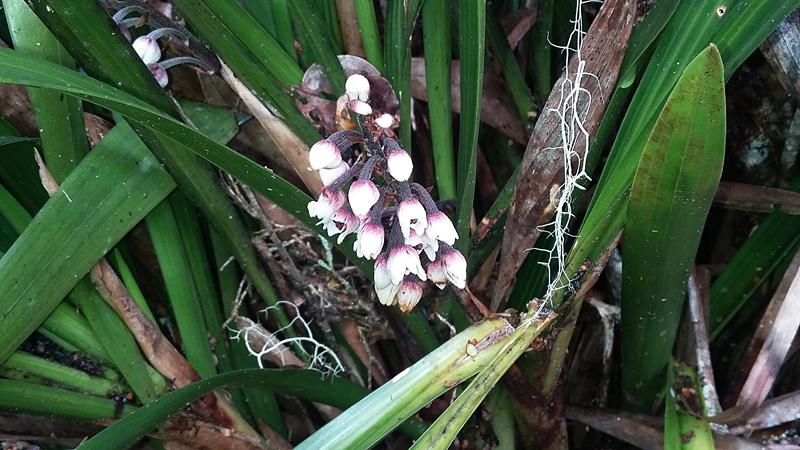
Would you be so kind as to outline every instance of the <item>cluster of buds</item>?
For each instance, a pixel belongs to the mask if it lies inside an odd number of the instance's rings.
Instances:
[[[410,181],[413,165],[411,157],[387,132],[395,123],[392,115],[374,113],[369,103],[370,84],[364,76],[356,74],[349,77],[346,84],[347,107],[358,119],[362,131],[346,130],[337,132],[313,145],[309,153],[309,166],[318,172],[325,186],[321,192],[319,199],[308,204],[308,211],[331,237],[337,235],[340,245],[348,235],[355,234],[354,250],[358,257],[375,260],[374,284],[380,303],[387,305],[397,304],[402,311],[409,312],[418,303],[428,279],[442,290],[449,282],[461,290],[466,286],[466,261],[463,255],[453,247],[458,235],[453,224],[422,185]]]
[[[137,37],[132,43],[132,47],[142,61],[147,67],[155,79],[162,88],[166,87],[169,81],[167,70],[177,65],[189,63],[207,69],[201,61],[196,58],[188,56],[180,56],[162,60],[162,52],[158,40],[165,36],[172,36],[182,41],[187,41],[189,37],[185,31],[176,28],[162,27],[156,29],[145,35]],[[130,42],[132,37],[128,27],[138,25],[142,20],[142,15],[148,14],[141,6],[131,5],[122,8],[114,14],[113,19],[119,28],[123,36]],[[171,13],[171,7],[169,3],[157,2],[160,6],[159,11],[169,17]],[[135,17],[128,17],[133,13]]]

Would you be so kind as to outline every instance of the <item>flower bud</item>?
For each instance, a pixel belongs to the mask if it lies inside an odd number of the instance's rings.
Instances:
[[[340,177],[345,174],[350,167],[345,161],[341,161],[339,165],[335,167],[330,169],[326,168],[319,169],[319,174],[324,186],[330,185]]]
[[[427,218],[424,207],[416,198],[411,197],[406,199],[401,202],[397,210],[397,217],[403,235],[407,240],[411,233],[412,228],[420,235],[424,233],[427,226]]]
[[[392,284],[387,266],[387,258],[385,254],[380,254],[376,260],[374,268],[374,280],[375,288],[379,301],[383,304],[389,306],[393,304],[400,287],[398,284]]]
[[[436,285],[440,289],[444,289],[447,283],[447,275],[445,270],[444,265],[441,259],[436,260],[432,261],[427,265],[427,270],[426,270],[428,279]]]
[[[368,259],[374,259],[380,254],[383,248],[385,236],[385,231],[382,223],[367,220],[359,230],[357,234],[357,239],[354,243],[354,250],[357,256]]]
[[[401,311],[407,313],[411,311],[417,305],[421,298],[423,291],[423,283],[410,276],[404,278],[399,286],[399,290],[396,296],[396,300]]]
[[[394,118],[391,114],[385,113],[375,119],[375,124],[381,128],[386,129],[391,129],[394,124]]]
[[[425,281],[427,277],[424,270],[421,265],[417,251],[412,247],[405,245],[390,249],[387,261],[387,267],[392,283],[399,284],[405,275],[410,274],[414,274]]]
[[[334,142],[328,139],[324,139],[315,143],[309,150],[309,165],[314,170],[319,170],[324,168],[331,169],[338,167],[342,161],[341,154]]]
[[[148,64],[147,67],[160,86],[162,88],[166,87],[169,81],[168,75],[165,69],[158,63]]]
[[[406,181],[410,178],[413,168],[413,163],[409,154],[405,150],[399,149],[389,153],[387,160],[388,171],[393,178],[398,181]]]
[[[375,184],[369,180],[358,180],[353,182],[348,191],[348,199],[352,209],[357,216],[362,217],[367,214],[380,197],[380,192]]]
[[[140,58],[146,65],[155,64],[161,59],[161,51],[157,41],[147,35],[139,37],[133,41],[132,46]]]
[[[348,109],[354,113],[358,115],[364,116],[368,116],[372,114],[372,107],[364,101],[359,100],[351,100],[348,104]]]
[[[426,229],[426,233],[429,238],[442,241],[452,246],[458,238],[458,235],[451,220],[441,211],[437,211],[427,216],[428,227]]]
[[[369,100],[370,90],[370,84],[366,77],[360,74],[353,74],[348,77],[346,81],[345,88],[346,93],[350,100],[358,100],[365,102]]]
[[[461,289],[464,289],[466,285],[466,275],[467,263],[461,252],[449,246],[445,246],[444,250],[439,254],[439,258],[442,262],[447,278],[452,284]]]

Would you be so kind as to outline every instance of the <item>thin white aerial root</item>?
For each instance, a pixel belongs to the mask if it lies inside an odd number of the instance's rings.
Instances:
[[[256,357],[259,367],[263,368],[264,361],[271,361],[280,366],[297,365],[299,360],[297,356],[292,350],[304,353],[309,361],[306,368],[318,371],[327,375],[337,375],[345,371],[339,358],[331,348],[316,340],[310,327],[310,323],[301,316],[299,309],[295,304],[287,301],[279,301],[274,305],[268,307],[262,311],[268,318],[269,312],[285,306],[294,308],[293,317],[289,324],[273,332],[268,331],[258,323],[249,320],[236,322],[241,325],[239,330],[233,330],[232,339],[238,340],[243,339],[249,353]],[[291,337],[285,335],[285,331],[293,327],[298,322],[303,330],[300,335]]]

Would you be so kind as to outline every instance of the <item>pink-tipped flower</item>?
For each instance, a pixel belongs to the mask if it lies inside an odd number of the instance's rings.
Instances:
[[[387,266],[387,258],[385,254],[381,254],[377,259],[374,268],[374,279],[375,289],[380,303],[388,306],[392,305],[395,301],[396,296],[400,288],[398,284],[392,283]]]
[[[318,200],[309,202],[307,206],[308,210],[310,216],[320,219],[317,225],[324,225],[331,221],[334,214],[346,201],[345,195],[340,191],[336,191],[327,189],[323,189]]]
[[[397,211],[397,216],[402,233],[405,238],[409,238],[412,228],[420,235],[424,233],[427,226],[427,218],[425,210],[422,204],[417,199],[412,197],[401,201]]]
[[[315,143],[309,150],[309,165],[313,170],[328,169],[332,169],[337,167],[341,164],[342,160],[340,151],[334,142],[328,139],[324,139]]]
[[[440,253],[439,258],[442,262],[447,278],[452,284],[461,289],[464,289],[466,285],[466,275],[467,263],[461,252],[451,247],[448,246]]]
[[[160,86],[162,88],[166,87],[169,81],[167,72],[161,65],[157,63],[149,64],[148,63],[147,67]]]
[[[358,100],[365,102],[369,100],[370,90],[370,84],[367,78],[360,74],[353,74],[346,79],[345,90],[347,95],[350,100]]]
[[[375,222],[368,219],[358,231],[356,240],[353,247],[358,257],[369,259],[374,259],[380,254],[383,248],[385,236],[385,231],[383,226],[379,221]]]
[[[414,248],[406,245],[402,245],[391,249],[387,261],[387,266],[392,283],[399,284],[405,275],[411,274],[415,274],[423,281],[427,279],[424,269],[422,268],[418,253]]]
[[[352,209],[355,214],[360,217],[365,216],[380,198],[380,192],[375,184],[369,180],[357,180],[351,184],[348,193],[348,199]]]
[[[428,227],[426,229],[426,233],[429,238],[445,242],[449,245],[453,245],[458,238],[457,232],[451,220],[441,211],[437,211],[427,216]]]
[[[360,224],[359,218],[347,207],[345,205],[332,214],[330,222],[325,224],[325,229],[330,237],[338,234],[337,243],[341,244],[344,240],[346,236],[357,231]]]
[[[132,46],[140,58],[146,65],[155,64],[161,59],[161,51],[157,41],[150,37],[145,35],[137,38],[133,41]]]
[[[389,153],[387,160],[388,171],[393,178],[398,181],[406,181],[410,178],[413,168],[413,163],[409,154],[405,150],[399,149]]]
[[[361,100],[355,99],[348,102],[348,109],[354,113],[358,115],[367,116],[371,115],[373,111],[371,106],[365,102]]]
[[[383,114],[374,120],[375,124],[381,128],[386,129],[391,129],[394,124],[394,119],[392,115],[387,113]]]
[[[333,168],[323,168],[318,171],[320,177],[325,187],[331,184],[344,174],[345,174],[350,167],[345,161],[341,161],[339,165]]]
[[[440,289],[444,289],[447,283],[447,276],[444,265],[441,259],[437,259],[430,262],[427,266],[426,270],[428,279],[433,283]]]
[[[410,276],[404,278],[399,286],[399,290],[396,296],[396,300],[401,311],[408,314],[418,303],[422,296],[424,283]]]
[[[429,260],[435,260],[437,252],[439,248],[439,241],[431,238],[425,233],[418,233],[413,229],[411,229],[409,237],[405,241],[406,245],[412,246],[419,251],[424,251]]]

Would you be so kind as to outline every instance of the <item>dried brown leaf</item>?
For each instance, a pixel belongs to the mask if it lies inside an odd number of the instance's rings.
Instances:
[[[506,301],[518,271],[525,259],[526,250],[533,247],[540,233],[537,226],[548,221],[548,206],[551,202],[549,193],[552,186],[561,184],[563,175],[563,160],[560,146],[560,120],[555,110],[561,100],[560,85],[566,80],[561,76],[546,103],[530,137],[516,183],[514,197],[508,212],[507,223],[502,245],[500,267],[492,301],[492,309],[496,311]],[[582,121],[590,137],[594,135],[615,85],[628,40],[636,18],[636,2],[632,0],[615,0],[605,2],[587,33],[582,50],[585,60],[585,71],[598,77],[584,86],[590,95],[581,96],[582,104],[575,109],[583,112]],[[587,151],[581,141],[576,149],[581,155]],[[578,61],[572,59],[570,73],[575,73]],[[587,97],[592,99],[591,104],[586,104]]]

